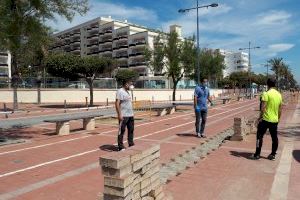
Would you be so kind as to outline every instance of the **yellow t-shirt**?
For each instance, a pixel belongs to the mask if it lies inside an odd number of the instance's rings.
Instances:
[[[266,92],[265,91],[262,95],[262,101],[264,101],[266,105],[266,108],[264,113],[263,114],[263,120],[273,123],[278,123],[279,119],[279,109],[282,103],[282,97],[280,93],[276,90],[272,88]]]

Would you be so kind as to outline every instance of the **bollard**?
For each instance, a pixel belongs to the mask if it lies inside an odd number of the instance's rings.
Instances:
[[[180,94],[180,101],[182,101],[182,96]]]
[[[106,100],[106,106],[108,106],[108,97]]]
[[[3,108],[4,106],[5,118],[8,118],[7,110],[6,103],[4,103]]]
[[[64,100],[64,111],[66,114],[67,103],[66,105],[66,100]]]
[[[152,96],[152,102],[154,102],[154,96]]]
[[[134,101],[136,102],[136,97],[134,97]]]
[[[169,101],[171,101],[171,96],[169,94]]]
[[[85,97],[86,105],[87,108],[88,106],[88,97]]]

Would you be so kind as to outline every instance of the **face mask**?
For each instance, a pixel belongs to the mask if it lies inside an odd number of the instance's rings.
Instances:
[[[134,85],[130,85],[129,88],[131,90],[135,89],[134,88]]]

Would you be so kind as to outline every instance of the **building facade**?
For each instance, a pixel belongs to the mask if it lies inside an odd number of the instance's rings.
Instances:
[[[224,62],[226,67],[224,71],[223,72],[223,76],[225,77],[230,75],[231,73],[236,72],[245,71],[245,72],[249,71],[249,66],[248,53],[242,52],[234,52],[222,49],[218,49],[220,53],[220,54],[224,56]]]
[[[61,52],[68,52],[82,56],[90,56],[109,57],[118,60],[118,68],[127,68],[132,69],[138,72],[141,77],[154,77],[155,73],[153,72],[147,67],[144,52],[145,48],[153,48],[154,44],[154,39],[159,33],[159,31],[151,29],[124,21],[115,20],[110,17],[100,17],[92,20],[71,28],[55,34],[53,36],[56,40],[55,44],[50,49],[50,51]],[[176,31],[181,38],[181,26],[174,25],[170,27],[170,31]]]
[[[0,52],[0,81],[3,82],[8,82],[10,80],[11,76],[11,55],[8,51],[6,52],[2,51],[4,52]]]

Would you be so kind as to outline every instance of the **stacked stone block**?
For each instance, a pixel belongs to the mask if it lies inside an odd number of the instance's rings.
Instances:
[[[247,119],[244,117],[240,117],[238,118],[234,118],[234,133],[232,137],[231,136],[231,140],[236,141],[241,141],[245,139],[245,136],[251,133],[256,133],[257,129],[257,122],[256,117],[251,119]]]
[[[165,199],[164,193],[163,193],[159,175],[160,167],[159,156],[160,158],[160,146],[158,145],[144,144],[135,146],[120,152],[111,152],[101,157],[100,158],[100,164],[102,169],[102,173],[104,177],[104,189],[103,200],[158,200]]]

